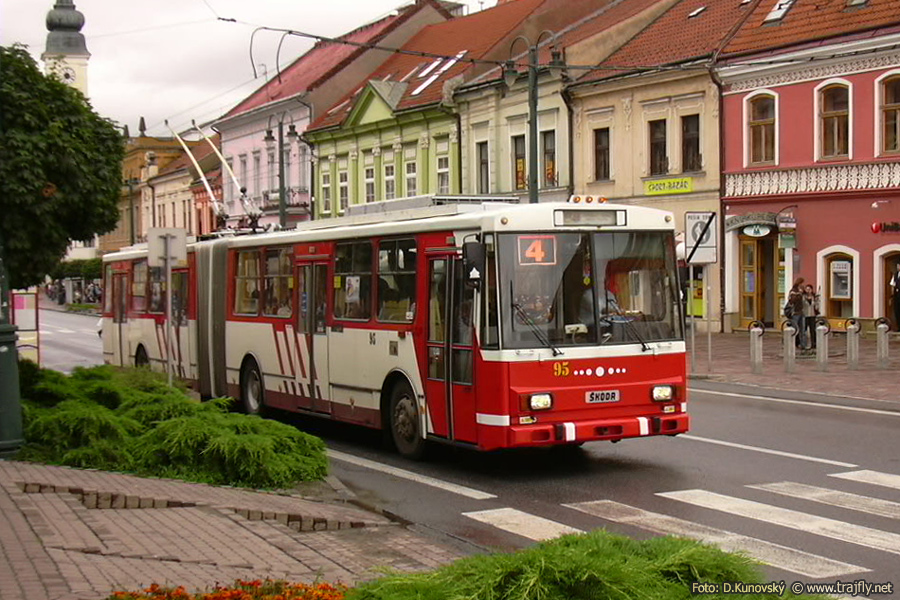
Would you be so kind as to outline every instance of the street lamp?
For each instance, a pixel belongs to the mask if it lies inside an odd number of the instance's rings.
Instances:
[[[539,65],[538,64],[538,48],[542,38],[547,34],[552,38],[554,34],[548,30],[544,30],[539,35],[535,43],[531,43],[527,37],[520,35],[513,40],[510,47],[510,58],[513,54],[513,49],[518,41],[523,41],[528,47],[528,87],[529,139],[529,162],[528,167],[529,175],[528,179],[529,203],[538,203],[537,151],[538,129],[537,115],[538,95],[537,82]],[[510,88],[517,80],[519,73],[511,57],[505,64],[503,72],[503,81]],[[554,49],[552,55],[551,67],[555,71],[562,66],[561,54]]]
[[[284,118],[287,115],[290,119],[289,130],[287,135],[291,143],[299,137],[293,122],[293,118],[288,113],[284,112],[278,116],[278,133],[277,142],[278,164],[279,192],[279,224],[281,229],[285,229],[287,220],[286,209],[286,192],[284,183],[285,179],[284,168],[284,130],[283,132]],[[267,127],[264,141],[269,151],[275,150],[276,146],[276,140],[273,135],[272,126],[272,119],[274,115],[269,115],[267,122]]]

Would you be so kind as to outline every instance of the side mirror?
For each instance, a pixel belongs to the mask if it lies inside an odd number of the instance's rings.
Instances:
[[[463,257],[465,278],[467,282],[476,286],[480,285],[485,269],[485,249],[484,244],[477,242],[463,242]]]

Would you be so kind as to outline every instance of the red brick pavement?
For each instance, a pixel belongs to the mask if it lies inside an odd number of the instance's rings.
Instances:
[[[0,461],[0,597],[4,600],[66,600],[103,598],[116,590],[142,588],[152,583],[182,585],[196,590],[235,580],[271,577],[308,582],[323,580],[351,583],[376,576],[378,569],[387,567],[403,571],[423,571],[459,558],[461,553],[408,530],[376,514],[344,504],[317,502],[294,495],[256,492],[95,471]]]

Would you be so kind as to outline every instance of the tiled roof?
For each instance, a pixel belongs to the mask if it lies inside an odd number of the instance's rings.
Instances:
[[[863,5],[848,8],[846,0],[795,0],[780,20],[766,23],[765,19],[773,9],[777,0],[761,0],[747,21],[725,47],[725,54],[738,54],[768,50],[844,35],[900,23],[900,2],[896,0],[869,0]]]
[[[465,59],[482,59],[504,61],[509,58],[510,47],[504,41],[510,40],[512,34],[522,31],[530,39],[535,40],[544,28],[559,31],[583,16],[594,12],[609,0],[514,0],[459,18],[425,27],[401,49],[411,52],[424,52],[449,57],[461,55]],[[452,63],[450,59],[437,59],[398,53],[392,56],[366,80],[407,80],[409,84],[396,107],[397,111],[409,110],[436,103],[442,99],[444,83],[460,75],[467,80],[486,69],[483,65],[476,66],[464,61]],[[340,125],[353,108],[353,99],[364,86],[364,81],[357,90],[346,96],[310,126],[308,132]],[[515,51],[524,50],[524,44],[516,44]]]
[[[711,56],[727,39],[729,35],[752,8],[753,2],[741,4],[741,0],[681,0],[604,61],[599,68],[582,76],[579,81],[592,81],[656,66],[671,65]]]
[[[637,15],[655,4],[661,0],[622,0],[610,3],[595,11],[580,22],[571,27],[561,36],[560,43],[564,48],[604,31],[613,26]]]
[[[229,111],[224,118],[232,117],[277,100],[287,98],[315,88],[323,82],[327,77],[366,50],[356,45],[319,41],[307,52],[282,71],[280,80],[273,74],[272,79]],[[415,6],[357,28],[337,39],[357,43],[375,43],[415,13]]]
[[[178,158],[169,163],[158,171],[157,177],[176,172],[183,169],[189,169],[193,166],[191,161],[187,154],[182,152]],[[214,152],[207,141],[204,140],[199,142],[187,142],[195,159],[200,163],[208,156]],[[210,139],[220,148],[219,136],[215,135]]]

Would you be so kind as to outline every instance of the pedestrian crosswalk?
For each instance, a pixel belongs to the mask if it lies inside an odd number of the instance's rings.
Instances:
[[[698,522],[606,499],[561,504],[583,515],[567,523],[556,521],[508,507],[464,513],[468,517],[531,540],[544,540],[590,528],[584,526],[584,514],[598,519],[595,527],[602,527],[611,522],[630,526],[658,534],[680,536],[714,544],[727,551],[743,552],[761,562],[784,571],[816,579],[838,578],[872,571],[869,567],[826,556],[755,537],[758,531],[778,531],[770,528],[753,527],[753,523],[773,526],[890,554],[900,554],[900,520],[900,502],[879,496],[894,495],[892,490],[900,490],[900,475],[867,470],[829,474],[837,485],[844,481],[866,484],[871,495],[858,494],[859,485],[853,492],[788,481],[780,481],[747,485],[742,489],[766,493],[762,500],[745,498],[740,490],[732,495],[704,489],[689,489],[658,492],[652,502],[657,508],[660,500],[673,501],[663,505],[684,515],[684,505],[694,508],[688,512],[692,517],[725,513],[736,517],[735,526],[753,532],[753,536],[717,528]],[[878,528],[852,522],[856,518],[870,516],[888,519]],[[780,507],[787,499],[803,509]],[[815,513],[829,507],[829,517]],[[835,508],[843,512],[836,518]],[[582,528],[572,526],[576,521]]]

